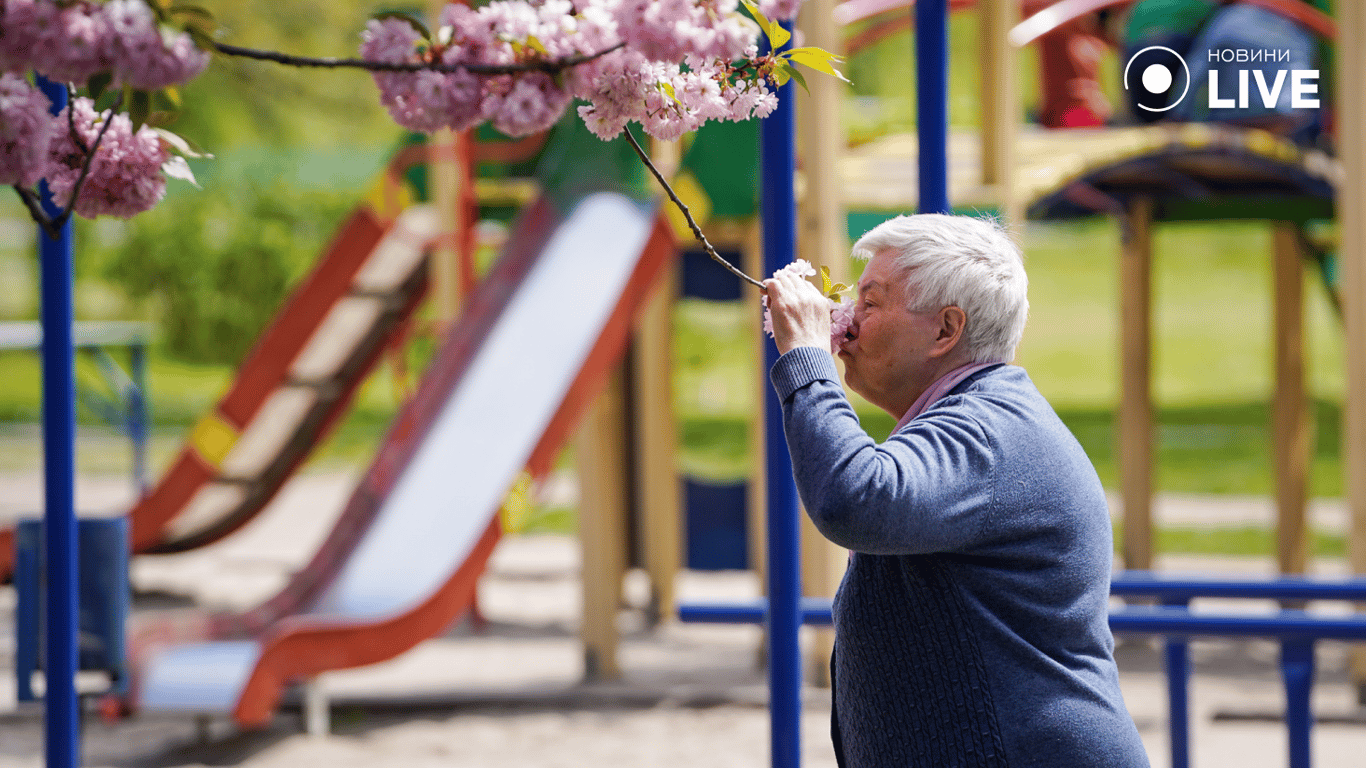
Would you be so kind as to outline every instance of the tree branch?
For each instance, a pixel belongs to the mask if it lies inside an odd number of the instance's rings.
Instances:
[[[464,71],[477,74],[494,75],[513,74],[527,72],[541,72],[552,74],[589,62],[624,47],[625,41],[595,53],[562,58],[556,60],[507,65],[493,65],[470,63],[445,64],[441,63],[405,63],[381,62],[354,58],[306,57],[248,48],[221,43],[214,43],[216,51],[225,55],[275,62],[286,66],[324,68],[350,68],[386,72],[409,72],[432,71],[450,73]]]
[[[709,242],[699,226],[692,217],[688,207],[681,201],[627,128],[623,132],[638,156],[649,169],[672,201],[683,214],[694,236],[701,244],[706,253],[714,260],[736,276],[764,291],[763,284],[751,277],[721,257]]]
[[[90,150],[85,144],[76,129],[74,121],[74,110],[68,106],[67,110],[69,134],[76,146],[84,153],[89,154]],[[76,91],[72,84],[67,83],[68,101],[68,105],[73,104],[77,97]]]
[[[27,208],[31,216],[50,239],[57,240],[60,236],[60,226],[54,225],[54,221],[47,216],[35,194],[16,183],[13,187]]]

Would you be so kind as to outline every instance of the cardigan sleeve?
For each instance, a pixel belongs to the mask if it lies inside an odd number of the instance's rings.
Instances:
[[[815,347],[798,347],[781,356],[769,374],[782,403],[785,432],[800,498],[817,529],[831,541],[853,551],[883,555],[920,554],[963,550],[982,536],[992,508],[995,460],[991,442],[981,424],[947,398],[879,445],[863,430],[843,390],[830,353]]]

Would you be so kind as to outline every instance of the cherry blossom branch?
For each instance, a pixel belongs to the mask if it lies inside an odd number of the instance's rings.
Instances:
[[[74,118],[74,109],[67,108],[67,113],[69,134],[76,145],[83,153],[89,153],[90,151],[85,144],[76,129]],[[74,103],[77,97],[76,91],[72,83],[67,83],[68,100],[68,104]]]
[[[31,191],[18,184],[14,184],[13,188],[24,203],[34,221],[38,223],[43,232],[52,240],[57,240],[60,236],[60,226],[54,226],[53,220],[47,216],[40,203],[37,196]]]
[[[409,72],[432,71],[450,73],[465,71],[478,74],[495,75],[513,74],[527,72],[541,72],[553,74],[594,60],[624,47],[626,42],[621,42],[613,46],[590,54],[567,57],[553,60],[506,65],[494,65],[470,63],[445,64],[441,63],[382,62],[356,58],[306,57],[248,48],[221,43],[213,43],[216,51],[225,55],[275,62],[286,66],[324,68],[351,68],[387,72]]]
[[[707,239],[699,226],[693,218],[687,205],[682,202],[627,128],[622,132],[641,160],[649,169],[672,201],[684,216],[694,236],[701,244],[706,253],[715,261],[743,280],[763,290],[763,284],[745,273],[720,256]]]
[[[88,176],[96,153],[123,102],[123,94],[121,90],[115,98],[100,129],[86,154],[81,170],[72,188],[70,198],[64,210],[52,220],[53,228],[59,231],[70,218],[73,212],[84,182]],[[79,146],[82,142],[78,136],[73,122],[71,128],[71,135]],[[75,113],[71,102],[67,107],[68,115]]]
[[[81,170],[73,186],[70,198],[66,206],[55,216],[49,217],[44,210],[37,195],[19,184],[12,185],[16,192],[24,203],[31,216],[49,238],[55,240],[59,238],[62,228],[71,217],[82,187],[89,174],[95,154],[113,121],[113,117],[122,103],[123,94],[119,92],[93,142],[88,149],[76,130],[74,119],[69,121],[70,135],[74,142],[81,148],[85,155]],[[68,107],[69,118],[73,111]]]

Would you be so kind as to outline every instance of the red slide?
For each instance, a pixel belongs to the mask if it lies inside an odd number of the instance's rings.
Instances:
[[[442,631],[472,605],[476,582],[500,534],[498,508],[522,469],[544,470],[606,380],[624,349],[634,316],[674,252],[669,226],[654,209],[614,194],[599,193],[585,198],[562,215],[543,201],[526,210],[507,248],[426,371],[416,395],[400,412],[376,459],[310,563],[273,598],[246,613],[214,616],[195,613],[161,616],[133,634],[133,709],[231,714],[241,726],[267,723],[285,687],[323,672],[385,661]]]

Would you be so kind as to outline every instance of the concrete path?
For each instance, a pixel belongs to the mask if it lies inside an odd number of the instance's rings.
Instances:
[[[244,736],[225,722],[201,724],[189,718],[145,717],[110,725],[92,721],[85,734],[86,764],[120,766],[236,765],[257,767],[432,766],[762,766],[767,764],[766,690],[757,658],[762,636],[757,628],[684,625],[644,626],[641,610],[623,610],[622,682],[584,684],[577,632],[580,608],[578,548],[570,537],[529,535],[502,543],[479,590],[487,626],[463,624],[391,662],[325,676],[323,685],[333,700],[333,736],[323,740],[302,735],[297,708],[286,707],[268,730]],[[259,520],[215,547],[174,556],[136,559],[132,577],[146,604],[155,592],[212,607],[243,608],[273,594],[325,535],[356,479],[350,471],[331,471],[295,479]],[[1195,766],[1283,766],[1287,747],[1282,724],[1229,717],[1277,714],[1283,703],[1273,643],[1207,641],[1194,644],[1193,722]],[[1314,709],[1323,721],[1315,730],[1315,764],[1323,768],[1359,767],[1366,752],[1366,727],[1347,676],[1345,646],[1321,642]],[[1117,652],[1126,700],[1156,766],[1167,766],[1165,682],[1157,646],[1147,639],[1122,640]],[[13,702],[11,592],[0,591],[0,768],[40,765],[41,721],[36,709]],[[1158,517],[1168,524],[1238,525],[1263,521],[1270,508],[1263,500],[1161,498]],[[684,573],[677,586],[684,600],[756,596],[760,584],[748,573]],[[805,766],[834,766],[827,733],[828,694],[808,687],[804,729]],[[130,497],[124,478],[82,477],[78,492],[82,508],[116,512]],[[1260,559],[1162,557],[1163,569],[1270,574],[1271,562]],[[0,475],[0,520],[41,499],[41,484],[32,473]],[[647,587],[636,573],[627,582],[628,604],[642,607]],[[1342,562],[1320,561],[1316,572],[1343,573]],[[1325,504],[1319,522],[1332,526],[1333,506]]]

